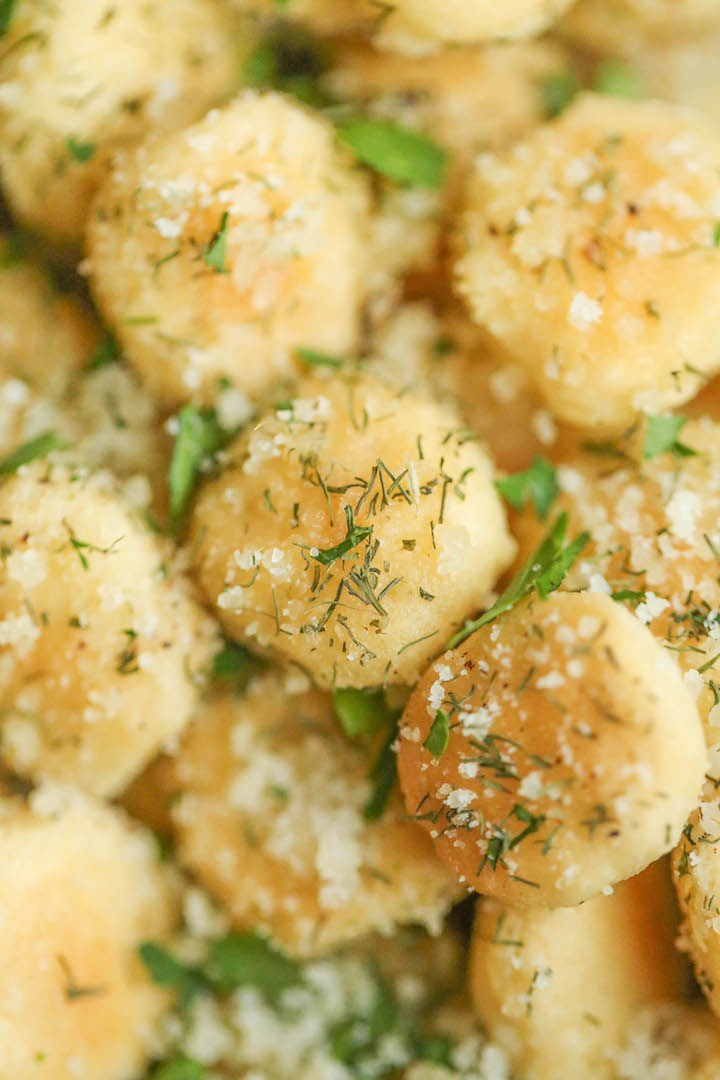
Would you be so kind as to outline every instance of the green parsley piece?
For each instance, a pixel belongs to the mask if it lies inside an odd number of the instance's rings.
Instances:
[[[215,678],[221,680],[229,685],[235,693],[241,692],[248,684],[254,675],[258,674],[264,667],[263,661],[251,653],[245,646],[235,643],[229,643],[214,655],[210,674]]]
[[[492,607],[476,620],[468,624],[454,635],[448,643],[447,648],[452,649],[465,640],[473,633],[513,607],[519,601],[534,591],[544,600],[552,592],[557,590],[590,538],[587,532],[582,533],[566,546],[564,545],[568,522],[568,515],[564,512],[559,515],[536,551],[514,578]]]
[[[178,415],[178,432],[176,437],[170,464],[168,478],[171,514],[174,522],[178,523],[187,505],[196,484],[202,464],[219,450],[224,444],[226,437],[219,424],[214,409],[201,409],[191,404],[184,407]]]
[[[573,70],[568,68],[560,70],[548,76],[540,85],[540,92],[545,114],[549,118],[557,117],[568,107],[580,91],[581,87],[577,76]]]
[[[453,1046],[451,1038],[444,1034],[432,1034],[416,1038],[415,1043],[415,1055],[418,1060],[430,1062],[452,1069],[452,1054]]]
[[[374,999],[369,1012],[347,1018],[335,1026],[330,1033],[329,1046],[334,1057],[348,1067],[354,1075],[358,1068],[358,1076],[366,1076],[365,1072],[362,1068],[362,1062],[378,1053],[378,1043],[382,1038],[397,1030],[399,1025],[399,1013],[398,1004],[392,990],[374,965],[369,965],[369,971],[374,983]]]
[[[149,1080],[202,1080],[206,1075],[205,1067],[199,1063],[183,1055],[161,1065],[151,1073]]]
[[[593,441],[583,442],[581,445],[582,450],[601,456],[605,456],[619,460],[629,460],[627,455],[623,450],[610,440],[603,441]]]
[[[427,737],[422,745],[432,754],[435,759],[439,759],[444,753],[448,747],[450,730],[449,729],[449,718],[440,708],[436,714]]]
[[[713,231],[713,247],[720,247],[720,221],[715,224]]]
[[[336,713],[345,734],[351,738],[372,735],[384,729],[389,732],[372,765],[369,776],[372,784],[372,792],[364,808],[365,820],[376,820],[382,816],[397,779],[396,755],[393,746],[397,736],[399,713],[391,709],[382,690],[366,691],[349,688],[334,691],[333,700]]]
[[[333,695],[334,708],[343,730],[350,738],[373,734],[387,726],[393,720],[395,715],[388,707],[382,690],[368,691],[350,688],[343,688],[335,691]]]
[[[611,592],[611,599],[617,602],[626,602],[635,607],[646,599],[646,592],[643,590],[621,589]]]
[[[255,988],[270,1002],[277,1002],[282,992],[291,987],[301,984],[303,980],[301,967],[258,934],[230,934],[211,943],[205,970],[212,983],[222,992],[228,992],[247,985]]]
[[[119,361],[121,355],[119,346],[114,336],[107,332],[91,356],[86,367],[90,371],[94,371]]]
[[[325,566],[332,566],[337,560],[342,558],[346,555],[372,534],[372,526],[355,526],[352,508],[347,504],[345,510],[347,525],[346,537],[336,545],[327,549],[309,549],[311,558]]]
[[[178,993],[181,1006],[185,1006],[199,993],[209,989],[208,981],[199,969],[184,965],[162,946],[152,942],[144,942],[138,948],[139,955],[153,981],[158,985],[172,988]]]
[[[432,347],[433,355],[438,358],[442,358],[455,352],[457,348],[457,344],[452,338],[445,336],[441,336],[434,342]]]
[[[338,133],[340,140],[354,152],[359,161],[395,181],[405,185],[432,188],[441,188],[445,178],[448,156],[447,151],[424,135],[391,122],[359,116],[338,123]]]
[[[363,810],[365,819],[371,821],[381,818],[386,808],[391,794],[397,782],[397,757],[393,747],[398,733],[397,724],[393,724],[392,728],[375,761],[370,772],[370,779],[373,785],[372,792]]]
[[[341,369],[345,363],[342,358],[336,357],[307,348],[298,348],[296,351],[298,357],[307,367],[326,367],[334,369]]]
[[[226,262],[227,252],[227,226],[229,214],[227,210],[222,215],[219,227],[207,246],[204,256],[204,262],[207,267],[221,274],[228,274]]]
[[[84,164],[91,160],[96,150],[96,144],[92,142],[80,140],[71,135],[66,138],[66,147],[69,155],[73,161],[79,164]]]
[[[0,246],[0,269],[7,269],[16,266],[24,261],[30,255],[28,241],[25,235],[16,231],[9,231],[4,235],[2,244]]]
[[[511,475],[496,481],[496,487],[513,508],[519,511],[530,501],[541,520],[545,520],[551,507],[559,493],[556,467],[543,457],[536,455],[529,469]]]
[[[15,11],[17,4],[17,0],[0,0],[0,36],[5,34],[9,30]]]
[[[596,92],[619,98],[632,99],[637,99],[643,96],[643,90],[641,80],[636,71],[624,64],[615,60],[611,60],[601,64],[597,69],[594,76],[592,87]]]
[[[677,868],[676,872],[679,877],[685,876],[690,873],[689,852],[684,848],[679,857],[677,863]]]
[[[687,422],[687,417],[671,414],[662,414],[655,416],[648,416],[647,429],[643,452],[645,460],[651,460],[669,451],[678,457],[696,456],[697,452],[679,441],[677,437]]]
[[[29,440],[20,446],[0,461],[0,476],[15,473],[20,467],[33,461],[44,457],[51,452],[59,449],[63,446],[60,439],[54,431],[49,430]]]
[[[279,25],[272,28],[247,59],[244,69],[244,79],[247,85],[261,88],[270,87],[291,95],[312,106],[322,108],[332,103],[317,85],[320,77],[329,67],[329,58],[326,48],[309,34],[296,26]]]

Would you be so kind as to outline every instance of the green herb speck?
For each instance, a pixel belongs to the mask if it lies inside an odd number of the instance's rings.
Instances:
[[[439,759],[443,755],[447,748],[449,741],[449,722],[448,717],[441,708],[436,714],[427,737],[422,745],[432,754],[435,759]]]
[[[79,164],[84,164],[91,160],[96,150],[96,144],[92,142],[80,140],[71,135],[66,138],[66,147],[69,155],[73,161]]]
[[[227,235],[228,211],[224,211],[222,216],[220,224],[218,229],[209,242],[204,255],[204,262],[207,267],[221,274],[228,274],[226,262],[227,252]]]
[[[53,431],[46,431],[21,445],[0,461],[0,475],[8,475],[14,473],[22,466],[45,456],[51,452],[60,449],[62,444],[57,434]]]
[[[363,117],[342,121],[338,126],[338,135],[341,141],[354,152],[359,161],[402,185],[438,188],[444,183],[448,157],[446,150],[424,135],[391,122]]]
[[[545,519],[559,492],[556,467],[542,456],[536,456],[529,468],[496,481],[496,487],[513,508],[519,511],[530,501],[541,520]]]

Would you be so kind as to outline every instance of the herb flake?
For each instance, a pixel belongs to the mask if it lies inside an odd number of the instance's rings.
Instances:
[[[139,955],[153,981],[158,985],[172,988],[178,993],[181,1006],[186,1006],[196,994],[208,989],[208,981],[199,969],[184,965],[163,947],[153,942],[144,942],[138,948]]]
[[[447,749],[449,741],[449,718],[440,708],[436,714],[426,739],[422,745],[431,753],[434,759],[439,759]]]
[[[211,670],[212,677],[223,682],[236,693],[242,692],[253,677],[263,669],[264,665],[263,661],[254,655],[243,645],[231,642],[214,655]]]
[[[298,348],[296,351],[298,357],[302,363],[309,367],[325,367],[337,370],[341,369],[344,365],[344,360],[309,348]]]
[[[96,150],[96,144],[93,142],[80,140],[71,135],[66,138],[66,146],[69,156],[75,163],[84,164],[91,160]]]
[[[513,607],[516,603],[535,590],[543,600],[552,592],[557,590],[590,538],[589,533],[583,532],[565,547],[564,544],[568,522],[568,515],[564,512],[559,515],[536,551],[514,578],[492,607],[476,620],[468,624],[450,639],[447,648],[452,649],[465,640],[473,633]]]
[[[397,735],[397,724],[394,724],[374,763],[370,773],[370,779],[373,785],[373,789],[369,799],[364,808],[364,816],[366,820],[371,821],[381,818],[386,808],[391,794],[397,782],[397,757],[393,748]]]
[[[229,992],[243,986],[253,986],[270,1002],[276,1002],[284,990],[302,983],[302,972],[299,965],[257,933],[230,934],[211,943],[205,970],[208,977],[221,992]]]
[[[634,100],[643,96],[642,84],[637,72],[630,67],[616,60],[611,60],[600,64],[595,73],[592,88],[596,92],[615,97]]]
[[[183,1055],[161,1065],[151,1073],[150,1080],[202,1080],[206,1075],[205,1067],[199,1063]]]
[[[373,734],[385,727],[392,721],[394,714],[388,707],[382,690],[370,691],[351,688],[343,688],[335,691],[333,695],[334,708],[343,730],[350,738]]]
[[[178,430],[169,467],[168,480],[170,496],[170,509],[173,520],[177,525],[193,492],[203,461],[217,452],[223,445],[226,437],[219,424],[214,409],[201,409],[191,404],[184,407],[178,415]]]
[[[677,437],[687,422],[687,417],[672,414],[662,414],[655,416],[649,416],[647,420],[647,429],[643,452],[645,460],[651,460],[668,451],[678,457],[696,456],[697,452],[683,443],[679,442]]]
[[[540,94],[546,117],[551,118],[559,116],[571,103],[580,91],[580,83],[573,69],[563,69],[550,74],[540,85]]]
[[[227,252],[227,225],[229,215],[228,211],[224,211],[221,220],[219,228],[208,244],[204,256],[204,262],[207,267],[221,274],[228,274],[226,262]]]
[[[9,30],[15,11],[17,4],[17,0],[0,0],[0,35],[4,35]]]
[[[95,371],[116,362],[120,359],[120,349],[116,340],[112,334],[107,333],[100,342],[88,360],[87,367],[88,371]]]
[[[557,480],[557,469],[553,464],[537,454],[529,468],[495,481],[498,490],[514,509],[521,511],[529,501],[533,506],[541,520],[545,520],[560,491]]]
[[[327,549],[317,549],[313,548],[309,551],[311,558],[325,566],[332,566],[337,560],[342,558],[355,548],[365,539],[371,536],[373,530],[372,526],[355,526],[352,507],[346,505],[345,510],[347,529],[345,538],[336,545]]]
[[[244,67],[244,81],[249,85],[257,87],[271,87],[291,95],[312,106],[322,108],[330,104],[330,100],[318,85],[319,77],[329,68],[329,55],[325,45],[294,23],[290,26],[281,23],[273,27],[249,56]],[[285,9],[290,0],[282,0],[282,5]]]
[[[60,449],[62,445],[60,438],[54,431],[49,430],[29,440],[20,446],[0,461],[0,475],[8,475],[14,473],[22,466],[45,456],[51,452]]]
[[[424,135],[386,120],[378,120],[360,116],[341,122],[338,126],[339,139],[354,152],[359,161],[395,181],[410,186],[440,188],[444,182],[448,158],[447,151]]]

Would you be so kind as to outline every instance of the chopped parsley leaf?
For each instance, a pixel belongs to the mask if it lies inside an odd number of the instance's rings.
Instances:
[[[17,0],[0,0],[0,35],[4,35],[9,30],[15,11]]]
[[[449,355],[455,351],[457,346],[454,340],[446,336],[440,336],[433,344],[432,349],[434,356],[440,358]]]
[[[415,1041],[415,1055],[418,1060],[430,1062],[452,1069],[452,1054],[453,1046],[451,1038],[444,1034],[432,1034],[419,1037]]]
[[[201,409],[191,404],[184,407],[178,415],[179,424],[169,468],[168,481],[170,496],[170,509],[173,520],[177,525],[193,492],[203,462],[217,452],[225,442],[226,436],[220,427],[214,409]]]
[[[492,607],[476,620],[468,624],[454,635],[448,643],[447,648],[452,649],[465,640],[473,633],[513,607],[516,603],[535,590],[542,600],[558,588],[590,538],[587,532],[582,533],[566,546],[564,544],[568,522],[568,515],[564,512],[559,515],[536,551],[513,579]]]
[[[640,98],[643,94],[641,81],[636,71],[626,65],[615,60],[611,60],[601,64],[595,73],[592,85],[592,89],[599,93],[621,98],[632,99]]]
[[[17,265],[23,261],[29,254],[27,238],[22,234],[16,231],[6,233],[0,246],[0,269],[6,269]]]
[[[548,76],[540,85],[540,93],[545,113],[548,118],[558,117],[569,105],[580,91],[580,83],[574,71],[568,68],[560,70]]]
[[[344,365],[344,360],[309,348],[298,348],[296,351],[298,357],[307,367],[327,367],[335,369],[341,369]]]
[[[217,231],[208,244],[204,256],[204,262],[207,267],[221,274],[228,274],[226,262],[227,252],[227,233],[228,211],[224,211]]]
[[[446,150],[424,135],[389,121],[359,116],[338,123],[338,133],[340,140],[354,152],[359,161],[395,181],[410,186],[440,188],[444,182],[448,156]]]
[[[513,508],[519,511],[530,501],[539,517],[543,520],[547,517],[549,511],[559,492],[556,467],[544,458],[536,455],[529,469],[511,475],[496,481],[496,487]]]
[[[640,603],[646,600],[646,592],[642,590],[621,589],[611,592],[611,598],[617,602],[626,602],[636,606]]]
[[[84,164],[91,160],[96,150],[96,144],[92,142],[80,140],[71,135],[66,138],[66,147],[69,155],[73,161],[79,164]]]
[[[271,29],[247,59],[244,70],[244,79],[248,85],[258,87],[271,87],[296,97],[307,104],[320,108],[330,105],[330,100],[317,86],[318,78],[330,67],[326,47],[296,25],[291,27],[280,25]]]
[[[232,690],[237,693],[245,689],[252,677],[263,669],[264,665],[262,660],[255,656],[243,645],[230,642],[213,657],[211,673],[214,678],[222,680],[231,686]]]
[[[388,801],[397,781],[397,757],[393,748],[397,735],[397,724],[393,724],[392,728],[375,761],[370,772],[370,779],[373,785],[372,792],[363,812],[365,819],[370,821],[379,819],[385,811]]]
[[[0,461],[0,475],[8,475],[14,473],[22,466],[45,456],[51,452],[61,448],[62,444],[57,434],[53,431],[47,431],[24,443]]]
[[[716,222],[713,231],[713,246],[720,247],[720,222]]]
[[[230,934],[211,943],[205,968],[207,976],[221,992],[229,992],[241,986],[253,986],[270,1002],[276,1002],[284,990],[303,983],[302,971],[299,965],[257,933]]]
[[[628,460],[628,456],[623,450],[610,440],[596,442],[590,441],[581,444],[581,449],[587,452],[603,456],[607,456],[619,460]]]
[[[361,1066],[363,1060],[377,1051],[377,1044],[382,1037],[390,1034],[397,1027],[399,1016],[398,1004],[391,988],[374,965],[369,965],[369,971],[374,983],[374,1000],[368,1013],[349,1017],[336,1025],[330,1033],[329,1046],[334,1057],[355,1072],[356,1068],[360,1067],[359,1075],[366,1075]]]
[[[157,985],[169,987],[177,991],[182,1007],[186,1006],[195,995],[208,989],[208,982],[203,973],[197,968],[184,965],[162,946],[152,942],[144,942],[138,948],[139,955],[152,979]]]
[[[677,437],[687,422],[687,417],[671,414],[661,414],[656,416],[649,416],[647,422],[647,429],[643,452],[646,460],[651,460],[664,453],[670,452],[679,457],[694,456],[698,452],[678,441]]]
[[[202,1080],[206,1075],[205,1067],[199,1063],[183,1055],[161,1065],[150,1074],[149,1080]]]
[[[435,716],[427,737],[422,745],[432,754],[435,759],[439,759],[443,755],[447,748],[449,741],[449,723],[448,716],[444,713],[442,709],[439,709]]]
[[[120,359],[120,350],[117,342],[114,336],[107,332],[91,356],[88,362],[87,367],[90,372],[101,368],[116,362]]]
[[[335,711],[345,734],[352,738],[364,735],[371,735],[385,727],[394,719],[394,713],[388,708],[383,690],[369,691],[351,688],[343,688],[335,691],[333,695],[333,703]]]

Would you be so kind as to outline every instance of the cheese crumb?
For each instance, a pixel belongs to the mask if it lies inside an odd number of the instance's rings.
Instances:
[[[568,312],[568,323],[581,332],[587,332],[593,324],[597,324],[601,321],[603,314],[602,306],[583,291],[579,291],[574,296]]]

